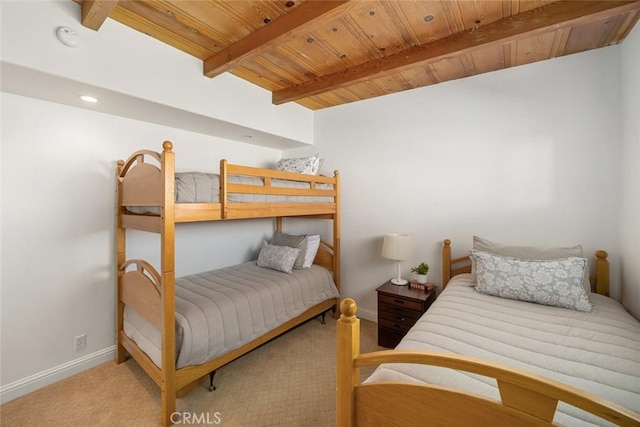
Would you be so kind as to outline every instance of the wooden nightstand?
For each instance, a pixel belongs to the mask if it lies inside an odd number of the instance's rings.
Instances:
[[[376,289],[378,297],[378,345],[383,347],[394,348],[421,316],[430,306],[436,300],[436,295],[435,288],[428,291],[424,291],[412,289],[407,285],[403,286],[394,285],[389,281]]]

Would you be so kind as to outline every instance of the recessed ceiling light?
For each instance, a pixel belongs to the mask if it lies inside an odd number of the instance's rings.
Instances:
[[[79,98],[80,99],[85,102],[92,103],[97,103],[98,101],[98,99],[92,96],[86,95],[80,95]]]

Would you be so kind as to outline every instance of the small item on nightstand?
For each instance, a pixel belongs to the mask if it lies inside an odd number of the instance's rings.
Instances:
[[[427,282],[427,274],[429,270],[429,266],[426,262],[421,262],[420,264],[411,268],[411,272],[417,275],[417,282],[420,284],[426,284]]]
[[[414,279],[409,283],[410,288],[422,291],[428,291],[432,290],[435,286],[433,283],[429,282],[424,284],[418,283],[418,281]]]

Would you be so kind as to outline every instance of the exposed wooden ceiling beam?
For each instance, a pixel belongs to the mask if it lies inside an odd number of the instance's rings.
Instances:
[[[247,36],[208,58],[204,62],[204,74],[209,77],[214,77],[231,69],[242,61],[252,56],[261,54],[288,40],[296,29],[303,27],[305,32],[313,31],[315,27],[313,23],[320,25],[320,17],[326,17],[331,13],[337,14],[344,12],[344,6],[350,0],[331,0],[329,1],[308,1],[270,23],[253,32]]]
[[[82,25],[89,28],[97,31],[106,20],[109,14],[116,6],[118,4],[118,0],[83,0],[81,7],[81,21]]]
[[[505,44],[522,39],[534,37],[547,31],[570,27],[588,21],[586,17],[603,19],[632,10],[640,10],[640,1],[569,1],[553,3],[540,8],[525,12],[482,26],[472,31],[465,31],[378,59],[373,60],[329,75],[321,76],[305,82],[273,92],[271,101],[275,104],[280,104],[301,99],[403,71],[419,63],[423,65],[466,54],[475,49]]]

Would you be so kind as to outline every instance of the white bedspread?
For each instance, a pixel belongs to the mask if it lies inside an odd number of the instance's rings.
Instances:
[[[295,270],[290,274],[259,267],[254,261],[242,264],[176,279],[176,338],[177,368],[200,364],[233,350],[261,336],[319,303],[339,296],[330,272],[325,268],[315,265],[309,268]],[[156,365],[160,366],[161,356],[161,332],[129,308],[125,307],[124,331],[151,359]]]
[[[483,295],[473,290],[469,274],[453,277],[445,290],[399,344],[397,349],[419,349],[449,352],[481,358],[546,376],[600,396],[640,413],[640,324],[616,301],[597,294],[590,295],[595,310],[588,313]],[[380,366],[365,382],[392,381],[428,382],[460,388],[499,400],[499,394],[495,380],[474,375],[435,367],[401,364],[389,364]],[[602,425],[603,421],[580,410],[560,404],[554,421],[567,425]]]

